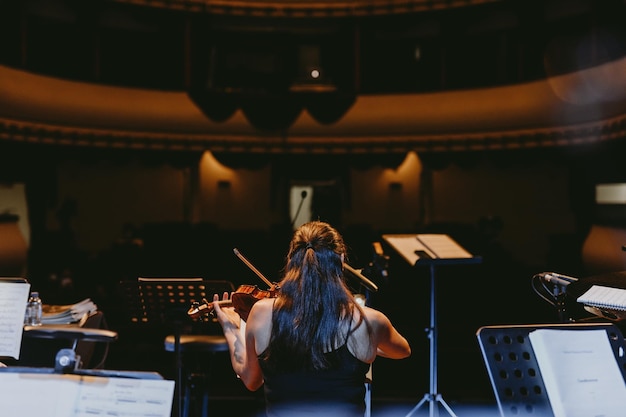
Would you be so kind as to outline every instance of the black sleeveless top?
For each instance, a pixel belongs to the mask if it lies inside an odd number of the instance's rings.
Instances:
[[[306,416],[325,417],[347,417],[356,416],[363,417],[365,410],[365,380],[370,364],[361,361],[352,355],[345,344],[338,349],[327,354],[335,365],[329,369],[318,371],[305,370],[284,372],[270,370],[263,359],[259,359],[264,379],[264,389],[267,417],[302,417]]]

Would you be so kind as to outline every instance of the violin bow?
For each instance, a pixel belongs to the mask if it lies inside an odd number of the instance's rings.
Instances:
[[[273,284],[251,263],[243,256],[237,248],[233,248],[233,251],[238,258],[247,266],[262,280],[271,288],[272,288]]]

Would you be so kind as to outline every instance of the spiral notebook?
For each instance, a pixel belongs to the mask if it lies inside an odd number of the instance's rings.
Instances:
[[[577,298],[577,302],[581,303],[587,306],[622,312],[626,312],[626,289],[615,288],[598,285],[593,285],[586,292]]]

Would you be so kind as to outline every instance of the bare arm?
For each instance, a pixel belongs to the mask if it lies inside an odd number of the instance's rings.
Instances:
[[[234,371],[250,391],[256,391],[263,383],[262,373],[259,365],[255,348],[254,334],[249,331],[247,323],[241,319],[232,307],[225,308],[221,308],[216,301],[213,304],[217,319],[222,328],[228,344],[231,362]],[[229,295],[224,293],[223,299],[227,300]],[[251,319],[252,315],[251,313],[247,321],[255,323]],[[214,301],[218,300],[217,295],[214,295]]]
[[[396,329],[386,315],[376,310],[370,308],[366,308],[366,314],[372,326],[377,345],[377,355],[383,357],[393,359],[403,359],[409,357],[411,353],[411,349],[407,340]]]

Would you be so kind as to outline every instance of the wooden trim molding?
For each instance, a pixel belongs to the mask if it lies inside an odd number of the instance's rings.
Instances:
[[[531,83],[494,88],[423,94],[359,95],[342,118],[331,125],[319,123],[304,109],[289,128],[271,131],[255,128],[240,109],[225,121],[213,121],[197,107],[186,92],[170,92],[114,87],[58,79],[0,66],[0,140],[78,146],[259,153],[382,153],[411,151],[436,152],[571,146],[626,138],[626,58],[590,69]]]
[[[272,18],[312,18],[345,17],[383,15],[419,12],[470,6],[501,1],[502,0],[457,0],[453,1],[441,0],[300,0],[296,1],[290,0],[113,0],[119,3],[131,4],[142,6],[164,8],[172,10],[183,10],[189,12],[204,12],[219,15]]]

